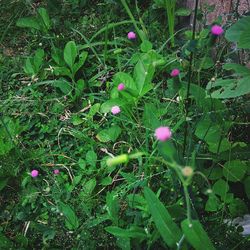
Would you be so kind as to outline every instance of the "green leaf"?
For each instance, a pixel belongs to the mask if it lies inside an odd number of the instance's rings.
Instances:
[[[0,248],[4,250],[4,249],[8,250],[6,249],[12,249],[13,245],[13,244],[1,231],[0,233]]]
[[[113,78],[113,82],[116,89],[117,87],[120,83],[124,83],[125,87],[125,89],[137,90],[136,85],[133,79],[129,74],[123,72],[119,72],[115,74]]]
[[[117,237],[126,238],[135,238],[144,239],[146,238],[146,234],[144,230],[142,228],[136,227],[135,226],[128,229],[123,229],[116,226],[108,226],[110,227],[106,227],[105,230],[110,233]]]
[[[215,250],[215,248],[212,243],[209,237],[198,220],[193,220],[191,225],[187,218],[186,220],[182,221],[181,226],[186,239],[191,245],[195,250],[204,250],[204,245],[206,250]]]
[[[223,170],[223,174],[229,181],[236,182],[242,180],[247,170],[247,167],[245,163],[239,160],[232,160],[234,161],[229,161],[225,163]]]
[[[245,66],[239,64],[233,63],[228,63],[224,65],[223,64],[223,69],[228,70],[233,70],[234,72],[240,76],[250,76],[250,69],[249,69]]]
[[[18,27],[25,28],[30,28],[35,29],[41,31],[42,29],[37,19],[33,17],[27,17],[23,18],[20,18],[18,19],[16,24]]]
[[[73,72],[73,66],[75,62],[77,55],[77,47],[74,41],[69,41],[66,45],[64,49],[64,59],[67,64],[71,69]]]
[[[97,137],[98,140],[102,142],[108,142],[110,141],[115,142],[121,133],[121,128],[118,126],[112,126],[111,128],[105,129],[99,132],[96,137]]]
[[[152,43],[147,40],[144,40],[140,46],[141,50],[141,51],[146,53],[151,50],[153,46]]]
[[[71,87],[70,83],[63,79],[60,79],[53,81],[52,86],[53,86],[60,89],[60,92],[61,90],[63,94],[68,95],[72,90],[72,85]]]
[[[250,198],[250,176],[248,176],[244,181],[244,185],[246,194],[249,200]]]
[[[63,203],[64,202],[59,202],[59,206],[58,204],[59,209],[63,214],[65,217],[65,226],[70,230],[74,230],[78,228],[79,226],[79,222],[77,217],[75,213],[72,208],[68,205]]]
[[[79,69],[83,66],[87,58],[88,54],[88,52],[84,51],[79,55],[79,61],[73,65],[73,74],[75,75]]]
[[[224,197],[229,190],[229,186],[227,182],[226,182],[222,179],[219,180],[214,184],[212,189],[214,193],[222,197]]]
[[[51,24],[50,20],[47,10],[45,8],[39,8],[38,10],[38,14],[39,14],[43,22],[44,26],[47,32],[50,28],[51,26]]]
[[[96,186],[96,179],[94,178],[89,180],[85,183],[85,184],[83,188],[84,194],[91,195],[94,190],[94,189]]]
[[[75,95],[76,98],[80,97],[83,93],[83,92],[85,85],[85,81],[83,79],[79,79],[76,84]]]
[[[112,99],[105,102],[101,105],[100,111],[103,113],[107,113],[111,112],[111,109],[112,107],[117,105],[118,106],[121,108],[121,112],[122,110],[122,106],[125,105],[125,101],[121,99],[117,98],[118,99]]]
[[[244,49],[250,48],[249,39],[250,34],[249,30],[250,22],[250,16],[247,16],[242,18],[233,25],[227,30],[225,35],[226,39],[227,39],[232,42],[238,42],[238,47],[241,48],[246,48]]]
[[[235,198],[229,205],[228,207],[230,212],[233,217],[237,217],[240,216],[240,217],[248,213],[248,208],[244,201],[238,198]]]
[[[159,127],[160,126],[159,115],[159,108],[154,105],[155,104],[150,103],[146,103],[144,107],[143,120],[143,125],[147,128],[153,129],[153,130]]]
[[[6,179],[0,179],[0,191],[3,190],[6,185],[7,185],[9,178],[4,178]]]
[[[169,213],[165,207],[151,189],[150,189],[146,187],[144,189],[144,195],[146,199],[149,209],[154,221],[157,228],[165,243],[170,247],[176,247],[176,245],[180,240],[182,235],[181,231],[178,226],[174,223]]]
[[[190,9],[186,8],[179,8],[181,9],[177,9],[175,13],[176,16],[190,16],[192,12]]]
[[[205,211],[212,212],[218,211],[218,210],[220,206],[220,202],[218,198],[217,199],[216,195],[212,194],[210,194],[205,206]]]
[[[86,161],[91,167],[95,167],[96,165],[97,160],[97,156],[95,152],[92,150],[90,151],[88,151],[86,155]]]
[[[118,200],[117,194],[113,192],[107,192],[106,199],[107,211],[110,218],[116,226],[117,224],[118,226],[119,214],[119,210],[120,208]]]

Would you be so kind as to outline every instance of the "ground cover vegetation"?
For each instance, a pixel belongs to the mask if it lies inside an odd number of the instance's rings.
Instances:
[[[250,249],[250,236],[243,236],[246,228],[229,223],[235,218],[249,213],[250,195],[249,136],[249,102],[250,84],[249,52],[250,46],[250,15],[239,16],[237,11],[231,13],[227,23],[218,18],[212,25],[206,25],[206,14],[213,10],[213,6],[198,7],[198,0],[194,10],[184,9],[182,1],[168,0],[141,1],[111,0],[96,1],[82,0],[12,1],[2,0],[0,6],[0,78],[0,234],[0,249],[196,249],[200,250],[221,249]],[[192,26],[186,25],[190,15],[193,19]]]

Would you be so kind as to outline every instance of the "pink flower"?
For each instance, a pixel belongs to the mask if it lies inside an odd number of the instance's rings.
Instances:
[[[55,175],[58,175],[60,173],[59,169],[56,169],[53,171]]]
[[[211,29],[211,33],[216,36],[219,36],[223,34],[224,32],[223,28],[221,26],[217,25],[213,25]]]
[[[179,75],[180,74],[180,70],[178,69],[173,69],[170,75],[173,77],[175,77]]]
[[[131,32],[128,33],[127,36],[129,40],[133,40],[136,39],[136,34],[135,33],[131,31]]]
[[[157,128],[155,131],[155,138],[156,136],[157,140],[162,141],[166,141],[171,138],[172,133],[171,132],[170,128],[168,127],[162,127],[164,126]]]
[[[119,111],[121,111],[119,106],[113,106],[111,109],[112,114],[115,115],[119,113],[121,112]]]
[[[121,91],[124,90],[125,86],[123,83],[120,83],[117,88],[119,90],[117,91]]]
[[[31,172],[31,176],[34,178],[36,178],[38,176],[39,172],[38,170],[32,170]]]

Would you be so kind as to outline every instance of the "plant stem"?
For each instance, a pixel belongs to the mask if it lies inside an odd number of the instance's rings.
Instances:
[[[190,92],[191,78],[192,73],[193,59],[194,53],[195,52],[191,51],[189,62],[188,78],[188,82],[186,98],[185,103],[185,118],[187,118],[188,113],[189,109],[190,102],[189,99]],[[195,5],[195,12],[194,16],[193,25],[192,42],[193,41],[195,40],[196,24],[198,10],[198,6],[199,0],[196,0]],[[187,119],[184,120],[186,120],[185,127],[184,136],[183,151],[183,155],[185,155],[187,140],[188,124]]]
[[[130,18],[133,23],[134,26],[142,42],[144,39],[144,38],[140,31],[140,30],[134,17],[129,7],[126,2],[126,0],[121,0],[121,2]]]

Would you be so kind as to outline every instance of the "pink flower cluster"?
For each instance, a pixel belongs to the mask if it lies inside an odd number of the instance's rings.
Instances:
[[[172,133],[169,127],[166,127],[162,126],[158,128],[155,131],[155,136],[157,140],[165,142],[164,141],[170,140],[169,139],[171,138],[172,134]]]
[[[223,28],[221,26],[217,25],[213,25],[211,29],[211,33],[216,36],[219,36],[223,34],[224,32]]]
[[[131,40],[135,40],[136,38],[136,33],[135,33],[132,31],[130,31],[127,35],[128,39]]]
[[[39,173],[39,171],[35,169],[33,169],[30,174],[32,178],[33,177],[34,178],[38,177]],[[52,172],[56,175],[58,175],[60,172],[60,170],[58,169],[56,169]]]

